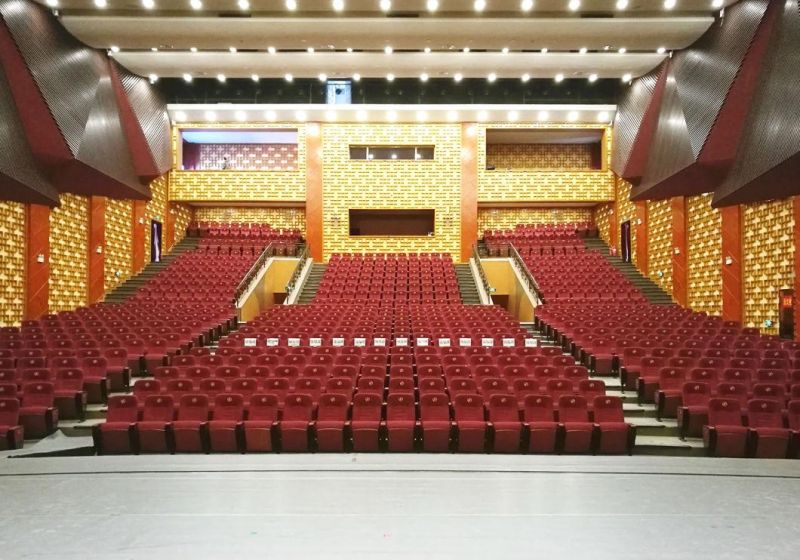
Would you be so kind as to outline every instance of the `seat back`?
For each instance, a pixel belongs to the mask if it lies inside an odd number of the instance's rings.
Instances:
[[[54,392],[55,390],[53,382],[37,382],[24,383],[23,388],[23,392],[22,403],[24,407],[44,407],[48,408],[53,407],[55,397]]]
[[[551,422],[555,421],[555,415],[553,399],[550,395],[528,395],[524,401],[524,418],[526,422]]]
[[[559,398],[558,403],[558,414],[560,422],[589,422],[588,402],[584,397],[575,395],[564,395]]]
[[[595,423],[625,423],[623,408],[623,404],[620,396],[595,396],[593,400],[594,419]]]
[[[382,400],[380,396],[373,393],[363,392],[355,395],[353,399],[352,418],[353,422],[362,421],[369,421],[380,422],[382,414]]]
[[[144,408],[142,416],[143,421],[166,422],[172,422],[175,410],[173,397],[169,395],[156,394],[147,396],[144,402]]]
[[[71,369],[61,369],[56,372],[55,386],[57,390],[64,391],[74,391],[79,392],[83,390],[83,372],[79,369],[69,368]]]
[[[116,395],[108,398],[106,418],[106,422],[120,422],[135,423],[138,418],[138,401],[136,396],[124,395]]]
[[[0,426],[13,427],[19,425],[19,407],[20,409],[19,401],[15,398],[0,398]]]
[[[518,404],[514,396],[510,394],[495,394],[490,397],[488,405],[488,410],[489,420],[493,422],[515,422],[519,421],[519,411]]]
[[[279,406],[278,396],[274,394],[255,394],[250,397],[248,412],[248,420],[275,422],[278,418]]]
[[[742,426],[742,417],[740,401],[736,399],[728,398],[713,398],[709,400],[708,409],[708,425],[713,426]]]
[[[179,402],[178,417],[178,421],[200,421],[204,422],[208,420],[209,412],[209,401],[207,396],[203,394],[186,394],[181,397]]]
[[[400,393],[392,394],[390,393],[387,399],[387,421],[415,421],[415,412],[414,395],[407,393]]]
[[[214,400],[213,419],[227,421],[242,421],[244,417],[244,399],[242,395],[237,393],[222,393],[217,395]]]
[[[320,421],[339,421],[344,422],[347,418],[349,406],[349,401],[348,397],[342,394],[331,393],[327,393],[320,398],[317,413],[317,419]]]
[[[455,397],[453,402],[454,416],[457,421],[484,421],[485,419],[483,398],[477,395],[462,394]]]
[[[313,408],[313,400],[311,394],[295,393],[287,396],[284,407],[283,416],[283,421],[300,421],[309,422],[312,420]]]
[[[427,393],[420,396],[420,419],[424,421],[449,421],[450,417],[449,401],[446,393]]]
[[[754,398],[747,402],[747,410],[748,426],[751,428],[784,428],[783,424],[782,405],[774,400]]]

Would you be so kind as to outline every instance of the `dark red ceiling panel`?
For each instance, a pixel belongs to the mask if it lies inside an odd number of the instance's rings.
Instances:
[[[712,204],[717,207],[780,198],[800,194],[800,105],[797,98],[800,91],[800,7],[797,0],[780,1],[779,19],[776,24],[758,81],[761,85],[752,101],[741,141],[731,169],[724,182],[715,192]]]
[[[641,180],[655,128],[658,121],[659,108],[664,89],[669,61],[667,60],[652,71],[636,80],[624,93],[618,105],[613,130],[612,170],[629,182],[636,184]]]
[[[632,200],[661,199],[713,191],[723,180],[728,166],[733,159],[742,128],[743,110],[754,91],[756,83],[752,76],[760,66],[769,32],[764,16],[770,3],[766,0],[745,0],[728,8],[722,22],[715,25],[693,46],[674,55],[669,67],[659,115],[642,182],[632,190]]]

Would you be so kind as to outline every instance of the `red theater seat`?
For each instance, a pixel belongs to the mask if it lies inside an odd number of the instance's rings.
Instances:
[[[248,409],[247,419],[243,422],[244,434],[244,445],[247,452],[268,452],[273,450],[273,431],[278,425],[279,403],[278,396],[274,394],[254,394],[250,399]]]
[[[133,437],[134,426],[138,419],[138,405],[136,396],[113,396],[109,398],[106,421],[94,427],[93,432],[95,447],[99,454],[107,454],[130,453],[134,450]]]

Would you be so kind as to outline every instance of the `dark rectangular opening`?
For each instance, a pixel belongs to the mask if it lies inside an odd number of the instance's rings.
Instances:
[[[350,209],[349,214],[349,230],[351,236],[429,236],[434,234],[435,210],[431,209],[396,210],[370,210]]]

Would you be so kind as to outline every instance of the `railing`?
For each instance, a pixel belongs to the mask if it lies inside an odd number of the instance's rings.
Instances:
[[[491,295],[493,290],[490,285],[484,269],[482,263],[477,244],[478,243],[472,245],[472,256],[478,270],[481,284],[490,304],[493,300]]]
[[[532,291],[538,301],[539,305],[545,303],[545,301],[538,284],[519,253],[513,245],[509,244],[508,247],[508,256],[514,260],[522,273],[522,276],[526,283],[528,288]]]
[[[239,300],[245,292],[246,293],[254,279],[255,279],[266,266],[266,264],[270,257],[275,256],[276,248],[272,242],[266,247],[238,285],[234,293],[233,305],[237,305]]]
[[[294,271],[286,286],[287,297],[291,294],[296,286],[298,281],[300,278],[304,269],[309,253],[308,245],[305,245],[299,256],[299,261],[296,266]]]

